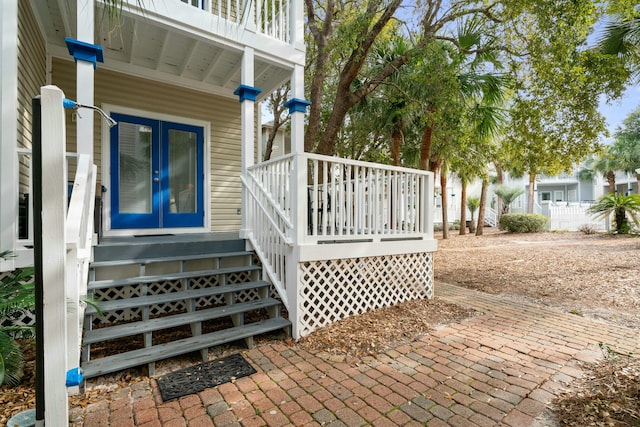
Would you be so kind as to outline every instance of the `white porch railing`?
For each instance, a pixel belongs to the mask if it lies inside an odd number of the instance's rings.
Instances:
[[[22,199],[24,212],[19,211],[15,223],[19,227],[16,244],[14,247],[18,249],[33,246],[33,195],[32,164],[32,150],[27,148],[17,148],[20,182],[19,194]],[[65,154],[66,160],[66,172],[78,167],[77,162],[78,155],[75,153],[68,152]],[[30,259],[27,265],[32,265],[34,260]]]
[[[494,209],[489,207],[485,207],[485,217],[484,219],[485,223],[493,227],[499,226],[498,225],[498,220],[499,216],[497,211]]]
[[[290,249],[293,245],[294,239],[294,222],[291,216],[293,210],[292,199],[289,193],[295,157],[291,155],[250,167],[245,177],[241,178],[247,194],[245,207],[248,221],[247,227],[250,231],[248,237],[261,260],[265,271],[283,299],[285,306],[289,307],[287,296],[286,269],[285,261],[290,254]]]
[[[431,296],[431,257],[411,254],[423,254],[435,251],[433,236],[433,174],[429,172],[305,153],[288,155],[249,167],[242,179],[245,191],[245,234],[262,261],[263,267],[287,307],[294,329],[294,337],[309,333],[313,328],[369,306],[352,303],[352,307],[333,308],[337,313],[320,316],[321,320],[313,319],[309,309],[318,286],[337,286],[348,269],[364,283],[377,270],[384,270],[382,256],[398,254],[407,254],[399,264],[410,266],[417,272],[409,279],[411,285],[399,290],[381,283],[376,291],[382,295],[371,307],[376,308],[385,301],[395,302],[419,295]],[[345,271],[337,271],[331,260],[351,258],[355,259]],[[322,279],[312,280],[310,270],[330,269],[332,273],[322,273]],[[301,283],[309,285],[302,291]]]
[[[432,175],[422,171],[311,154],[307,154],[305,162],[300,165],[305,168],[304,173],[309,179],[307,190],[307,218],[305,243],[364,240],[373,241],[420,238],[431,233],[429,225],[433,220],[433,212],[430,199],[426,197],[429,191]]]
[[[88,276],[93,244],[95,196],[97,169],[96,165],[91,164],[89,155],[84,154],[78,156],[78,162],[65,222],[67,255],[65,262],[65,292],[69,307],[67,314],[68,360],[71,368],[75,366],[80,359],[84,312],[84,302],[87,292]]]
[[[180,0],[183,2],[204,10],[208,10],[213,14],[243,27],[255,28],[256,32],[263,34],[288,43],[290,40],[290,5],[288,0],[258,0],[254,1],[248,0]]]

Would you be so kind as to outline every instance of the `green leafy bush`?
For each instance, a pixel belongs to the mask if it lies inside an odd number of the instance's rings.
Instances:
[[[0,318],[9,317],[14,313],[26,309],[33,309],[35,305],[34,285],[33,281],[34,269],[30,267],[15,270],[0,280]],[[26,338],[33,337],[35,333],[35,328],[31,326],[0,326],[0,384],[16,385],[22,377],[23,358],[21,349],[14,338]],[[12,255],[7,252],[1,252],[0,257],[5,258]]]
[[[542,232],[548,230],[549,224],[549,219],[543,215],[537,214],[503,214],[501,217],[499,227],[502,230],[506,230],[510,232],[519,233]]]

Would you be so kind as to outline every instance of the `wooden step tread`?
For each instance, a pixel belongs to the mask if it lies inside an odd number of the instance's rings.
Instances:
[[[270,286],[269,282],[261,281],[249,282],[234,284],[222,285],[211,287],[196,289],[192,289],[184,291],[170,292],[154,295],[141,296],[109,301],[101,301],[97,303],[98,307],[101,311],[106,312],[123,309],[148,306],[155,304],[173,302],[188,299],[197,298],[247,290],[256,289]],[[96,308],[88,305],[84,314],[93,315],[97,313]]]
[[[261,270],[262,266],[252,265],[203,270],[181,272],[131,277],[122,279],[113,279],[94,281],[88,282],[88,290],[92,290],[108,288],[119,286],[133,285],[158,282],[188,278],[226,274],[240,272]]]
[[[168,343],[155,345],[149,348],[139,349],[82,363],[83,378],[89,378],[165,359],[198,350],[223,344],[267,332],[289,327],[291,324],[289,320],[278,317],[250,324],[239,326],[194,337],[187,338]]]
[[[83,340],[83,344],[91,344],[134,335],[185,325],[195,322],[200,322],[213,319],[270,307],[279,305],[280,301],[270,298],[258,300],[201,310],[142,321],[135,322],[92,330],[85,330],[85,334]]]
[[[243,251],[239,252],[230,252],[208,253],[189,255],[184,255],[168,257],[161,257],[139,258],[119,260],[101,261],[96,261],[91,263],[91,268],[111,267],[138,264],[145,264],[168,262],[184,261],[205,259],[224,258],[243,256],[251,255],[254,253],[247,251]]]

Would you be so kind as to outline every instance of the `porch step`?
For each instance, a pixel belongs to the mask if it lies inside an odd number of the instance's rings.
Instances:
[[[270,286],[268,282],[260,281],[258,282],[248,282],[239,284],[223,285],[198,289],[193,289],[184,291],[168,292],[160,294],[137,297],[100,302],[98,308],[103,312],[107,312],[129,308],[146,307],[151,305],[198,298],[231,293],[247,290],[262,288]],[[97,315],[97,309],[92,306],[88,306],[85,311],[85,315]]]
[[[223,241],[209,241],[207,236],[194,236],[195,242],[188,242],[189,236],[176,236],[105,239],[94,251],[94,261],[90,266],[90,280],[86,290],[98,300],[97,308],[89,305],[85,311],[85,325],[81,366],[85,379],[148,363],[149,376],[153,376],[156,361],[196,351],[200,352],[203,361],[208,360],[208,348],[243,339],[248,347],[252,347],[254,335],[281,329],[290,332],[290,321],[281,317],[280,301],[271,296],[272,286],[262,279],[262,266],[254,264],[256,257],[255,253],[245,250],[246,243],[236,238]],[[122,348],[123,338],[125,343],[133,338],[144,348],[122,349],[120,354],[113,354],[115,349]],[[180,338],[190,331],[191,337],[176,339],[176,327],[181,327]],[[219,331],[203,334],[208,326]],[[159,339],[172,341],[153,345]],[[98,319],[98,310],[105,316]]]
[[[250,265],[252,266],[231,267],[216,269],[191,271],[170,273],[159,275],[151,275],[139,276],[122,279],[115,279],[92,281],[88,282],[88,290],[94,290],[129,285],[134,285],[162,281],[183,279],[219,275],[249,271],[261,271],[261,266]]]
[[[181,326],[196,322],[201,322],[218,318],[265,308],[280,306],[280,301],[270,298],[242,303],[238,303],[230,306],[223,306],[209,309],[205,309],[176,315],[135,322],[92,330],[87,332],[84,337],[84,344],[90,344],[150,332]]]
[[[288,320],[281,318],[273,318],[239,326],[198,336],[183,339],[167,343],[155,345],[150,347],[131,351],[86,362],[82,366],[84,378],[89,378],[173,357],[191,352],[208,348],[272,331],[289,328],[291,324]]]
[[[98,268],[113,267],[138,264],[145,265],[156,263],[162,263],[197,260],[208,259],[218,259],[253,255],[253,253],[248,251],[240,251],[236,252],[210,253],[201,254],[184,255],[144,258],[132,258],[102,261],[96,261],[92,263],[92,268]]]
[[[102,239],[99,245],[94,248],[94,260],[97,262],[119,260],[126,260],[146,258],[171,257],[186,257],[195,255],[228,253],[245,251],[245,240],[230,236],[219,238],[214,234],[201,234],[174,236],[151,236],[123,238],[119,237],[106,237]]]

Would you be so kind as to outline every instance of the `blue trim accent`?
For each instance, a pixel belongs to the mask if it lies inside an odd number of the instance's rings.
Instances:
[[[292,98],[284,104],[284,106],[289,108],[289,114],[291,114],[295,112],[299,112],[306,113],[306,111],[307,107],[311,105],[311,102],[303,99],[296,98]]]
[[[76,386],[80,385],[83,381],[83,376],[79,368],[76,367],[71,369],[67,371],[66,376],[66,386],[69,387]]]
[[[160,206],[159,183],[152,180],[153,176],[147,177],[150,181],[151,202],[148,212],[141,213],[125,212],[120,211],[120,170],[121,164],[119,142],[121,124],[126,123],[136,125],[147,126],[151,128],[151,141],[139,142],[139,149],[148,151],[149,155],[149,169],[143,172],[149,173],[160,168],[159,142],[160,138],[160,122],[156,120],[115,113],[110,114],[119,124],[110,129],[111,159],[111,225],[113,229],[144,228],[158,228],[160,223],[159,206]],[[128,165],[130,170],[133,165]],[[141,146],[146,143],[146,147]]]
[[[76,108],[77,104],[76,102],[66,98],[64,98],[63,101],[63,108],[68,109],[72,109]]]
[[[103,55],[103,50],[102,46],[88,43],[66,37],[65,39],[70,55],[74,57],[76,62],[80,60],[92,63],[95,70],[97,67],[97,62],[104,62]]]
[[[204,157],[203,151],[204,141],[204,127],[163,121],[161,123],[161,149],[162,153],[161,164],[163,169],[162,174],[163,201],[162,206],[162,228],[177,227],[202,227],[204,223],[204,171],[203,167]],[[170,139],[170,130],[192,133],[196,135],[195,153],[196,157],[196,175],[191,183],[194,188],[182,190],[192,191],[193,198],[195,196],[195,210],[186,212],[180,212],[180,199],[181,191],[174,195],[178,212],[171,212],[170,202],[171,198],[169,181],[170,175],[170,168],[178,165],[170,165],[170,153],[172,141]]]
[[[113,229],[124,229],[133,228],[144,229],[186,227],[203,227],[204,220],[204,127],[196,126],[120,114],[112,112],[112,116],[119,124],[111,129],[111,214],[111,224]],[[151,140],[147,148],[150,152],[151,171],[159,171],[150,176],[152,199],[149,212],[142,213],[126,212],[120,212],[120,173],[119,132],[120,124],[129,124],[149,126],[152,130]],[[171,167],[178,166],[170,163],[170,153],[171,147],[170,134],[171,130],[190,132],[196,134],[196,142],[193,147],[195,151],[195,173],[191,182],[194,186],[195,210],[188,212],[172,212],[171,205],[170,183]],[[178,194],[174,194],[173,200],[177,201]],[[154,177],[158,177],[158,182],[152,181]]]
[[[239,96],[239,102],[243,102],[245,100],[256,101],[258,94],[263,91],[259,88],[254,87],[242,84],[232,93],[235,95]]]

